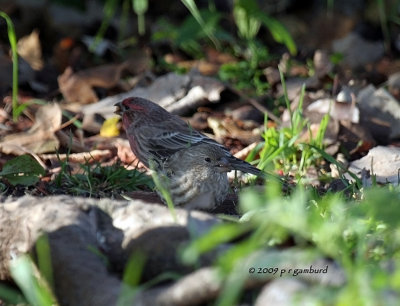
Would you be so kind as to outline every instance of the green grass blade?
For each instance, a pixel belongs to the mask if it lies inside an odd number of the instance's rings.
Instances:
[[[144,35],[145,33],[145,20],[144,15],[146,12],[148,8],[148,0],[132,0],[133,4],[133,9],[137,15],[138,17],[138,31],[140,35]]]
[[[0,302],[11,303],[9,304],[15,305],[23,305],[27,304],[27,302],[23,297],[21,293],[15,289],[14,289],[2,284],[0,284]],[[9,305],[8,304],[4,304],[7,305]]]
[[[357,175],[350,171],[345,168],[342,164],[335,160],[336,159],[327,153],[322,149],[316,146],[309,144],[305,144],[317,152],[325,159],[331,163],[335,165],[344,172],[347,172],[355,181],[358,187],[360,188],[362,187],[362,183],[360,179],[357,176]]]
[[[160,177],[155,170],[155,166],[153,161],[150,161],[150,167],[152,170],[152,174],[151,174],[155,185],[160,191],[166,202],[169,209],[174,220],[174,222],[177,222],[177,218],[173,201],[169,191],[164,185],[161,178]]]
[[[41,277],[38,274],[32,261],[28,256],[24,255],[14,260],[13,260],[10,266],[11,274],[14,280],[17,284],[31,305],[38,306],[49,306],[58,305],[55,301],[52,293],[47,285]]]
[[[279,21],[260,12],[258,12],[257,15],[258,19],[268,28],[271,34],[276,42],[284,44],[288,49],[291,55],[296,55],[297,53],[297,47],[293,39],[290,34],[286,29]]]
[[[18,62],[17,45],[17,41],[15,32],[14,27],[12,21],[6,13],[0,10],[0,16],[4,18],[7,24],[8,36],[11,48],[13,65],[12,80],[13,87],[12,88],[12,95],[13,115],[13,119],[16,123],[18,117],[17,113],[18,103]]]
[[[94,52],[96,48],[103,38],[110,23],[111,19],[114,15],[116,11],[117,5],[118,0],[106,0],[106,2],[103,11],[104,9],[104,15],[105,15],[103,19],[99,29],[92,44],[90,45],[89,50],[92,52]]]
[[[43,235],[37,240],[36,245],[36,249],[38,261],[38,266],[41,273],[51,287],[54,288],[53,271],[52,267],[51,252],[48,237],[47,235]]]
[[[217,49],[218,50],[222,49],[218,40],[210,29],[206,26],[204,21],[194,1],[192,0],[181,0],[181,1],[187,8],[192,15],[200,25],[205,33],[212,42]]]

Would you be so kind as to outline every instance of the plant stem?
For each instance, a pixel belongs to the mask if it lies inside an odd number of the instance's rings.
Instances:
[[[12,54],[13,69],[12,82],[12,98],[13,118],[14,122],[18,121],[17,120],[18,96],[18,62],[17,45],[17,41],[13,24],[11,20],[7,14],[1,11],[0,12],[0,16],[4,18],[6,20],[8,33],[8,37],[10,42]]]

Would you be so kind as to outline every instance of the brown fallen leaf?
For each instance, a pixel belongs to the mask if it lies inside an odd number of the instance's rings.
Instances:
[[[58,82],[60,90],[64,97],[67,101],[71,102],[92,103],[98,101],[98,97],[90,84],[87,80],[78,73],[74,73],[71,67],[67,67],[63,73],[58,78]]]
[[[223,119],[211,116],[207,118],[208,126],[213,130],[216,138],[220,140],[226,137],[234,138],[239,140],[243,143],[247,145],[260,140],[261,131],[259,127],[255,127],[253,121],[244,121],[236,120],[234,121],[230,118],[223,118]],[[246,123],[250,123],[254,125],[246,127]]]
[[[138,74],[143,72],[147,69],[149,62],[149,57],[147,53],[142,52],[120,64],[111,64],[98,66],[77,72],[73,72],[72,67],[67,67],[62,75],[58,76],[58,82],[60,90],[64,97],[69,102],[77,102],[86,104],[98,101],[98,98],[93,88],[94,87],[106,88],[106,89],[114,87],[120,83],[121,75],[124,71],[128,71],[132,74]]]
[[[110,88],[116,86],[120,79],[122,71],[127,67],[128,63],[126,62],[120,64],[115,64],[105,65],[81,71],[74,73],[70,67],[65,70],[63,74],[58,77],[58,81],[61,92],[67,101],[85,103],[92,103],[98,101],[98,98],[93,88],[93,87]]]
[[[36,28],[32,33],[19,39],[17,46],[18,54],[35,70],[42,70],[43,66],[42,52],[39,37],[39,32]]]
[[[35,123],[28,131],[24,132],[11,134],[3,137],[0,143],[0,152],[7,154],[21,155],[28,152],[31,153],[40,153],[51,152],[59,147],[59,142],[57,138],[54,134],[61,124],[62,114],[61,109],[57,103],[45,105],[38,109],[35,116]]]
[[[122,71],[129,65],[125,62],[120,64],[112,64],[104,65],[96,67],[81,71],[76,74],[85,81],[92,87],[111,88],[117,85],[118,81],[120,80]]]

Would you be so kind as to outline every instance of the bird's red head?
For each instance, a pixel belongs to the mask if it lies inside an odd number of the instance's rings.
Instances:
[[[170,114],[163,108],[157,104],[146,99],[138,97],[130,97],[125,99],[121,102],[114,104],[117,108],[116,113],[120,115],[122,119],[124,127],[130,126],[132,124],[139,124],[140,121],[145,121],[148,123],[158,123],[169,119],[173,116]]]
[[[125,129],[132,125],[137,125],[139,121],[144,118],[148,117],[148,105],[146,108],[146,102],[151,104],[151,102],[141,98],[135,97],[125,98],[122,102],[115,103],[116,109],[115,113],[121,116],[123,125]]]
[[[149,107],[152,102],[149,101],[138,97],[132,97],[124,99],[122,102],[119,103],[120,108],[122,105],[122,110],[131,110],[141,112],[147,112],[147,111]],[[147,103],[147,108],[146,106]]]

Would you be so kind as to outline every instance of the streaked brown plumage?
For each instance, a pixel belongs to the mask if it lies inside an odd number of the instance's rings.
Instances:
[[[229,189],[229,184],[227,176],[227,172],[233,170],[228,160],[224,155],[222,151],[215,147],[205,144],[199,144],[194,148],[192,147],[178,151],[165,161],[162,170],[158,172],[163,175],[163,181],[166,187],[169,191],[173,200],[175,205],[184,205],[188,207],[205,208],[213,208],[224,200],[228,193]]]
[[[131,148],[140,161],[148,167],[150,159],[156,163],[156,171],[165,178],[166,184],[176,205],[185,205],[190,203],[194,208],[199,206],[193,202],[201,198],[201,202],[211,201],[206,207],[212,207],[223,201],[227,194],[229,186],[227,176],[227,171],[236,170],[258,175],[262,172],[258,169],[244,161],[236,158],[222,145],[192,128],[181,118],[168,112],[157,104],[142,98],[132,97],[117,103],[117,113],[121,115],[123,126],[126,131]]]

